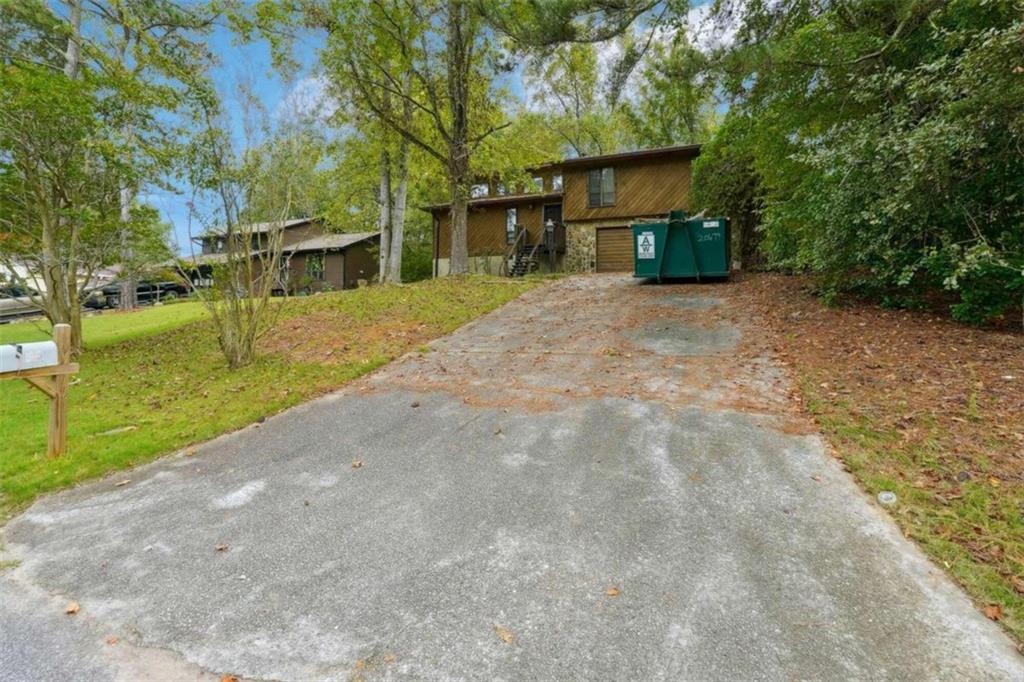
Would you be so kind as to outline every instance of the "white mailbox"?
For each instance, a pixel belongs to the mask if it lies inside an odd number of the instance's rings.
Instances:
[[[0,372],[9,372],[53,366],[58,365],[58,355],[57,346],[54,341],[44,341],[40,342],[0,344]]]

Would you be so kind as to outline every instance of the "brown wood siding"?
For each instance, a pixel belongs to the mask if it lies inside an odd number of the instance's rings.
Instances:
[[[371,252],[371,247],[376,247],[376,241],[367,240],[348,247],[344,253],[345,288],[356,288],[360,279],[372,281],[379,272],[379,260],[376,255],[378,249],[374,248]]]
[[[508,205],[470,208],[467,219],[467,243],[469,256],[499,256],[504,254],[508,248],[506,228],[506,211]],[[528,230],[530,243],[535,243],[543,236],[542,215],[544,201],[536,200],[517,204],[517,222]],[[450,258],[451,246],[450,215],[446,210],[437,212],[439,223],[437,250],[437,258]]]
[[[318,220],[308,224],[285,229],[282,236],[282,246],[288,246],[307,239],[325,234],[322,224]]]
[[[666,158],[662,159],[648,159],[630,162],[622,161],[611,165],[615,173],[615,204],[611,206],[591,208],[588,204],[587,169],[566,169],[563,178],[564,185],[563,218],[566,222],[576,221],[655,216],[665,214],[674,209],[689,209],[689,196],[691,173],[691,159]]]
[[[631,232],[631,228],[626,227],[597,228],[597,272],[620,272],[633,270],[633,254]]]
[[[344,288],[345,263],[345,259],[342,253],[338,251],[325,253],[324,262],[324,283],[334,289],[339,289]]]

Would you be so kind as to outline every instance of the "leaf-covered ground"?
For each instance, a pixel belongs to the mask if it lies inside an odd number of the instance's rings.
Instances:
[[[829,439],[837,454],[871,495],[892,490],[899,499],[891,512],[906,534],[918,541],[929,555],[963,585],[989,617],[999,620],[1018,640],[1024,642],[1024,335],[966,327],[934,314],[887,310],[866,304],[828,308],[812,295],[808,281],[780,275],[755,275],[744,278],[737,287],[740,298],[772,328],[775,354],[792,369],[800,385],[800,399]]]
[[[265,337],[259,362],[237,371],[228,371],[211,328],[193,303],[150,308],[134,313],[104,315],[88,319],[83,332],[87,348],[80,359],[82,370],[69,391],[69,454],[56,460],[44,457],[48,400],[23,381],[0,381],[0,521],[38,495],[131,466],[242,426],[331,390],[504,303],[536,284],[532,281],[467,277],[440,279],[402,286],[382,286],[287,300],[275,328]],[[36,339],[45,334],[21,323],[5,327],[3,341]]]

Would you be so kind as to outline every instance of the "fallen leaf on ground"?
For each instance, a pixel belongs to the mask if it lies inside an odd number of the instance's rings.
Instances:
[[[221,682],[240,682],[240,678],[233,675],[227,674],[221,676]]]
[[[197,451],[196,447],[190,447],[185,451],[185,455],[190,457],[195,455]]]
[[[116,636],[112,635],[106,639],[106,644],[111,645],[112,645],[116,644],[119,640],[120,639]]]
[[[613,586],[606,588],[605,595],[611,597],[615,597],[619,596],[620,592],[619,588]]]
[[[352,464],[352,468],[360,468],[363,466],[363,462],[360,460],[353,460]]]
[[[1002,484],[1001,483],[1000,479],[993,476],[989,477],[989,482],[992,487],[998,487]]]
[[[76,614],[80,611],[80,606],[78,602],[70,602],[65,608],[65,614],[71,615]]]
[[[1020,594],[1024,594],[1024,579],[1017,576],[1011,576],[1010,580],[1015,590]]]
[[[515,639],[515,635],[507,628],[501,625],[495,625],[494,629],[499,638],[506,644],[511,644]]]
[[[988,605],[983,608],[982,611],[987,618],[994,620],[1000,620],[1003,614],[1002,609],[999,605]]]
[[[417,401],[413,401],[411,404],[411,407],[414,408],[418,408],[420,405],[421,404]]]
[[[821,476],[816,474],[811,476],[812,480],[821,482]]]
[[[214,549],[219,552],[221,552],[225,551],[229,548],[229,544],[222,543],[220,544],[215,545]]]
[[[131,482],[130,479],[126,479],[120,481],[115,484],[115,487],[121,487],[127,485]]]

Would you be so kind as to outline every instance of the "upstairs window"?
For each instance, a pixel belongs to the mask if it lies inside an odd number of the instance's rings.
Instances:
[[[562,191],[563,187],[563,181],[562,176],[560,173],[552,176],[552,180],[551,185],[552,191]]]
[[[517,214],[517,207],[511,207],[506,209],[506,231],[507,243],[512,244],[515,240],[516,236]]]
[[[540,176],[532,177],[533,187],[532,191],[538,192],[542,192],[545,190],[543,177]]]
[[[589,199],[588,203],[590,207],[601,207],[614,205],[615,201],[615,188],[614,169],[610,167],[595,169],[588,171],[588,193]]]
[[[471,185],[470,193],[470,198],[474,199],[479,198],[487,197],[489,194],[489,186],[485,183]]]

